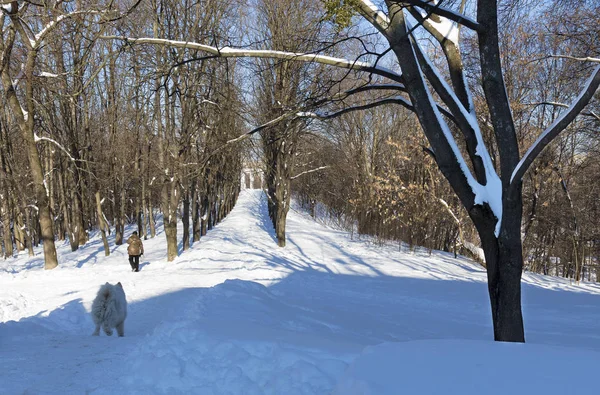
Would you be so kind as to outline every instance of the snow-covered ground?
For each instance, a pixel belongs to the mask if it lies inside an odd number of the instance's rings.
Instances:
[[[267,214],[265,201],[259,191],[244,191],[231,215],[175,261],[167,264],[164,234],[146,242],[140,273],[131,273],[124,246],[112,247],[111,257],[104,257],[101,241],[96,237],[77,252],[71,252],[67,243],[59,247],[60,268],[44,272],[41,251],[32,259],[24,255],[0,262],[0,394],[149,394],[489,394],[531,394],[598,393],[594,374],[600,364],[600,286],[593,284],[570,285],[569,280],[524,274],[523,294],[527,344],[494,344],[484,272],[477,264],[442,253],[405,253],[392,246],[379,248],[366,241],[352,240],[347,233],[322,226],[296,211],[289,214],[287,248],[277,248]],[[90,335],[93,330],[89,309],[98,287],[106,282],[122,282],[130,305],[123,338]]]

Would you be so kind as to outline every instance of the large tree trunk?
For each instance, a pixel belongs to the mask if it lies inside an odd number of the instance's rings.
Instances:
[[[43,173],[40,158],[37,149],[33,134],[33,121],[30,126],[22,128],[24,139],[27,144],[28,154],[31,174],[34,181],[34,186],[35,196],[39,211],[39,219],[42,235],[45,266],[44,264],[45,269],[52,269],[58,266],[53,227],[53,222],[45,187]]]
[[[494,330],[494,339],[498,341],[521,342],[525,341],[521,301],[521,280],[523,265],[521,233],[522,201],[520,188],[515,188],[513,197],[505,198],[502,226],[498,238],[494,234],[496,223],[495,217],[487,205],[483,207],[475,206],[471,213],[480,237],[486,260],[488,286]]]
[[[278,154],[281,158],[278,162],[277,177],[278,181],[275,187],[275,194],[276,198],[274,224],[279,248],[280,247],[285,247],[286,243],[286,225],[287,215],[289,211],[290,195],[290,187],[291,185],[289,172],[288,170],[291,166],[287,162],[286,154],[282,152]]]
[[[14,88],[8,67],[2,68],[1,78],[7,100],[21,131],[27,154],[34,191],[34,195],[39,213],[39,218],[42,235],[45,265],[45,269],[54,269],[58,264],[54,236],[52,216],[46,189],[44,183],[44,177],[41,160],[37,148],[34,133],[34,124],[35,108],[33,98],[33,75],[37,51],[29,51],[25,68],[26,85],[25,94],[25,106],[22,106]],[[1,60],[6,63],[10,58],[10,52],[14,43],[14,35],[8,42],[2,41],[2,48],[5,58]]]

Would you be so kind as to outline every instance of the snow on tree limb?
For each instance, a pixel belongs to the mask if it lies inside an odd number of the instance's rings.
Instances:
[[[335,118],[347,113],[376,107],[387,104],[399,104],[413,112],[415,110],[409,100],[400,95],[381,99],[363,105],[351,106],[335,112],[322,114],[314,112],[300,112],[296,113],[297,117],[302,118],[309,118],[321,120],[326,120]]]
[[[404,0],[404,2],[423,9],[427,12],[446,18],[475,31],[481,30],[481,25],[474,20],[462,14],[441,6],[436,2],[427,1],[421,0]]]
[[[114,40],[120,40],[132,44],[143,44],[158,45],[190,49],[207,52],[217,57],[228,58],[228,57],[235,58],[245,57],[278,59],[296,61],[313,62],[346,69],[367,72],[379,75],[398,82],[402,82],[401,75],[387,68],[358,60],[351,60],[313,53],[299,53],[283,51],[266,50],[243,49],[228,47],[217,47],[186,41],[181,41],[152,38],[132,38],[121,36],[102,36],[101,39]]]
[[[49,22],[34,36],[33,41],[33,45],[34,49],[37,49],[42,41],[44,40],[48,33],[49,33],[58,26],[61,21],[69,19],[76,16],[85,15],[93,15],[106,13],[104,11],[92,10],[82,10],[80,11],[75,11],[65,14],[58,15],[57,17]]]
[[[255,134],[269,127],[274,126],[284,121],[301,118],[308,118],[322,120],[326,120],[334,118],[350,112],[372,108],[391,103],[399,104],[412,111],[413,107],[407,99],[401,96],[393,96],[395,97],[386,98],[358,106],[349,107],[332,113],[321,114],[314,112],[301,111],[299,112],[288,112],[261,125],[233,139],[228,140],[223,147],[246,139]]]
[[[23,41],[29,50],[38,50],[45,37],[59,25],[61,21],[66,20],[79,15],[90,15],[103,13],[103,11],[91,10],[79,10],[64,14],[60,14],[50,21],[36,34],[32,36],[31,28],[24,28],[22,20],[18,14],[11,11],[12,7],[8,9],[2,6],[2,10],[8,14],[19,33],[24,39]]]
[[[537,139],[528,150],[516,166],[511,177],[511,186],[520,181],[532,163],[551,141],[573,121],[577,115],[579,115],[592,98],[594,94],[600,85],[600,66],[597,66],[588,80],[585,87],[571,105],[568,110],[553,122]]]
[[[330,166],[322,166],[320,167],[302,172],[294,176],[290,177],[291,180],[295,179],[303,175],[315,172],[326,169],[330,168]]]
[[[41,137],[34,133],[34,141],[36,142],[43,141],[47,141],[55,145],[66,154],[69,159],[74,162],[76,161],[64,147],[55,140],[47,137]]]
[[[454,116],[454,121],[464,135],[467,142],[467,149],[473,165],[476,177],[481,184],[486,184],[488,179],[493,179],[497,178],[494,166],[486,146],[478,123],[474,113],[469,111],[463,104],[454,91],[449,85],[415,38],[413,47],[422,69],[433,88]],[[467,90],[466,85],[463,89]]]
[[[551,55],[551,57],[556,58],[569,59],[573,60],[591,62],[600,63],[600,58],[586,57],[576,57],[564,55]]]
[[[424,131],[436,155],[436,162],[450,182],[453,188],[465,206],[468,210],[474,205],[482,205],[487,204],[497,219],[494,234],[499,237],[503,211],[502,200],[502,185],[492,163],[486,160],[487,154],[485,144],[478,142],[474,154],[480,157],[483,161],[483,170],[486,176],[485,183],[481,183],[476,179],[468,166],[448,124],[442,116],[430,87],[426,82],[426,77],[436,81],[437,88],[430,79],[433,90],[441,89],[438,93],[447,95],[446,99],[455,106],[456,115],[464,117],[468,124],[473,123],[478,124],[473,115],[468,112],[442,77],[436,73],[436,68],[428,64],[427,59],[414,38],[410,36],[412,29],[410,22],[406,20],[402,14],[398,12],[403,34],[407,34],[400,44],[406,55],[406,62],[400,62],[408,82],[412,78],[414,91],[411,97],[419,95],[419,102],[415,103],[427,111],[427,115],[421,115],[420,120],[422,125],[426,124]],[[408,56],[409,50],[413,56]]]
[[[370,0],[356,0],[356,7],[358,8],[358,12],[370,23],[379,30],[382,34],[387,35],[386,32],[390,22],[388,16],[382,11]]]
[[[354,94],[376,90],[395,90],[405,92],[407,92],[406,88],[404,84],[374,84],[370,85],[366,85],[357,87],[335,95],[333,97],[321,100],[316,103],[318,107],[327,103],[345,99]],[[378,104],[385,104],[392,103],[400,104],[409,110],[414,112],[414,108],[408,99],[398,95],[391,98],[385,98],[380,100],[387,100],[387,103],[381,103],[377,102]],[[440,105],[438,105],[438,110],[445,116],[451,120],[456,124],[456,119],[452,113],[447,109]],[[322,114],[318,116],[314,113],[310,117],[315,119],[319,117],[326,119],[327,117],[332,118],[331,116]],[[391,102],[390,99],[394,99]],[[365,109],[364,107],[360,109]]]
[[[569,105],[563,103],[548,101],[542,101],[544,102],[530,103],[523,103],[523,105],[535,106],[548,105],[558,107],[569,108]],[[580,113],[580,115],[582,115],[594,118],[599,121],[600,121],[600,115],[599,115],[592,111],[585,111]]]

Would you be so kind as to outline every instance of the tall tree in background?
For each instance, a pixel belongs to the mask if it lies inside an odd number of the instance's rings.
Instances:
[[[294,162],[300,131],[306,127],[304,120],[298,118],[285,120],[275,125],[265,128],[261,133],[262,148],[265,162],[265,175],[269,214],[275,229],[278,245],[283,248],[286,243],[285,231],[287,214],[290,208],[291,190],[291,179],[294,169]],[[258,25],[264,29],[260,38],[268,46],[286,51],[302,53],[314,50],[320,32],[318,4],[311,0],[302,1],[294,0],[258,1]],[[260,114],[257,118],[261,124],[280,117],[311,95],[309,91],[314,74],[309,71],[310,65],[285,60],[277,61],[263,59],[259,64],[259,87],[256,100]]]

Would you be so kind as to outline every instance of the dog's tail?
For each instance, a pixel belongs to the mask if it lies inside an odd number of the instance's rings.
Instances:
[[[107,287],[101,292],[102,302],[102,328],[106,334],[111,333],[108,317],[109,319],[110,311],[108,307],[109,300],[110,302],[111,287]]]
[[[101,287],[95,300],[92,307],[94,319],[98,323],[106,321],[107,312],[110,316],[109,306],[112,290],[110,285],[111,284],[107,283]]]
[[[111,289],[110,287],[105,285],[106,286],[103,286],[99,292],[105,302],[109,298],[111,293]]]

